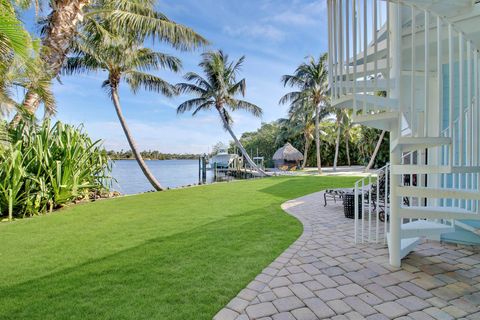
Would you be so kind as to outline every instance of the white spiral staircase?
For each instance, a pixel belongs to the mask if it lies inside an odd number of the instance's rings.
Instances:
[[[390,132],[390,165],[382,169],[386,174],[387,182],[384,210],[390,218],[384,230],[379,231],[379,205],[373,212],[370,202],[364,210],[363,218],[355,222],[355,231],[362,241],[380,241],[381,233],[388,244],[391,264],[399,267],[402,258],[415,248],[421,238],[437,240],[444,234],[456,232],[460,229],[479,234],[480,206],[480,163],[479,144],[480,128],[479,55],[477,47],[480,43],[480,7],[474,0],[441,0],[393,1],[371,0],[328,0],[329,76],[332,105],[338,108],[350,108],[354,110],[354,119],[356,123]],[[357,195],[365,192],[373,178],[369,177],[357,183]],[[365,237],[365,225],[369,226]]]

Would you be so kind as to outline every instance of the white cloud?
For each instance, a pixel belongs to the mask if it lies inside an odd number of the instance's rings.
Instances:
[[[290,11],[286,11],[276,15],[271,18],[272,21],[278,22],[283,24],[301,26],[314,25],[316,22],[314,18],[306,14],[299,13]]]
[[[267,24],[254,24],[252,25],[247,25],[235,28],[236,27],[227,26],[223,29],[226,34],[233,37],[249,37],[257,39],[264,39],[275,42],[278,42],[283,40],[285,36],[284,32],[277,28],[271,25]]]
[[[319,20],[325,12],[326,8],[326,2],[323,0],[318,0],[305,4],[304,2],[300,2],[296,1],[292,4],[285,10],[278,13],[267,19],[267,21],[271,21],[282,24],[290,26],[309,26],[313,25],[318,24]]]
[[[232,140],[229,134],[224,131],[216,114],[208,114],[195,117],[179,117],[175,122],[163,123],[148,123],[141,121],[129,121],[128,124],[133,136],[141,150],[157,150],[168,153],[201,153],[208,152],[215,143],[219,141],[227,142]],[[93,139],[102,139],[105,148],[115,150],[130,149],[119,122],[113,121],[101,121],[99,122],[91,122],[85,123],[85,129]],[[241,132],[254,130],[259,126],[260,120],[251,121],[253,117],[239,113],[234,115],[235,120],[234,127],[234,131],[240,136]]]

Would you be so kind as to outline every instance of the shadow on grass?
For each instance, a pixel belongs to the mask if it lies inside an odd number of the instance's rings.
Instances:
[[[279,208],[264,207],[201,226],[195,229],[169,237],[161,237],[124,251],[40,278],[6,288],[0,288],[0,319],[192,319],[209,319],[242,288],[301,234],[301,226],[299,222],[283,213],[279,214]]]
[[[328,188],[342,188],[353,187],[356,180],[358,180],[358,177],[343,177],[340,181],[338,177],[326,176],[316,176],[314,177],[309,177],[308,180],[303,177],[291,177],[287,179],[283,177],[275,177],[271,179],[282,179],[283,181],[264,188],[258,191],[278,197],[285,200],[288,200],[303,196],[312,192],[312,189],[318,191],[324,190]]]

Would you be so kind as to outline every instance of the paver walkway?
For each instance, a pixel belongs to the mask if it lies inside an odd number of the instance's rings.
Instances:
[[[305,228],[302,236],[260,274],[223,309],[215,316],[214,320],[246,320],[251,319],[274,320],[308,320],[328,318],[335,319],[448,319],[480,319],[480,250],[470,247],[442,244],[432,241],[421,244],[403,262],[401,269],[390,267],[386,247],[378,245],[355,245],[353,239],[353,220],[344,218],[342,206],[331,204],[324,209],[321,192],[283,203],[282,208],[302,222]]]

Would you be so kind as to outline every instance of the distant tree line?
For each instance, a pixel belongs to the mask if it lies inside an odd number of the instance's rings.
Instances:
[[[252,132],[245,132],[240,139],[246,150],[253,156],[259,155],[264,157],[266,167],[273,167],[272,157],[276,150],[281,147],[288,141],[296,148],[303,153],[305,149],[305,139],[303,129],[292,126],[284,119],[280,119],[269,123],[262,123],[261,127],[257,130]],[[379,130],[357,125],[350,125],[346,128],[342,128],[339,142],[338,163],[339,166],[357,165],[362,165],[366,166],[369,162],[382,132]],[[333,166],[338,128],[339,124],[333,115],[323,119],[320,123],[321,132],[322,130],[320,149],[323,166]],[[381,167],[389,160],[389,136],[387,132],[384,136],[379,150],[374,162],[374,167]],[[312,144],[307,153],[306,167],[316,167],[316,145]],[[236,152],[232,141],[229,151]],[[349,158],[347,155],[347,143],[348,144]]]
[[[198,159],[200,155],[198,154],[174,153],[164,153],[157,151],[147,150],[149,151],[141,151],[141,156],[146,160],[168,160],[179,159],[183,160],[192,159]],[[109,158],[113,160],[126,160],[135,159],[135,156],[131,150],[123,150],[118,151],[110,150],[106,152]]]

